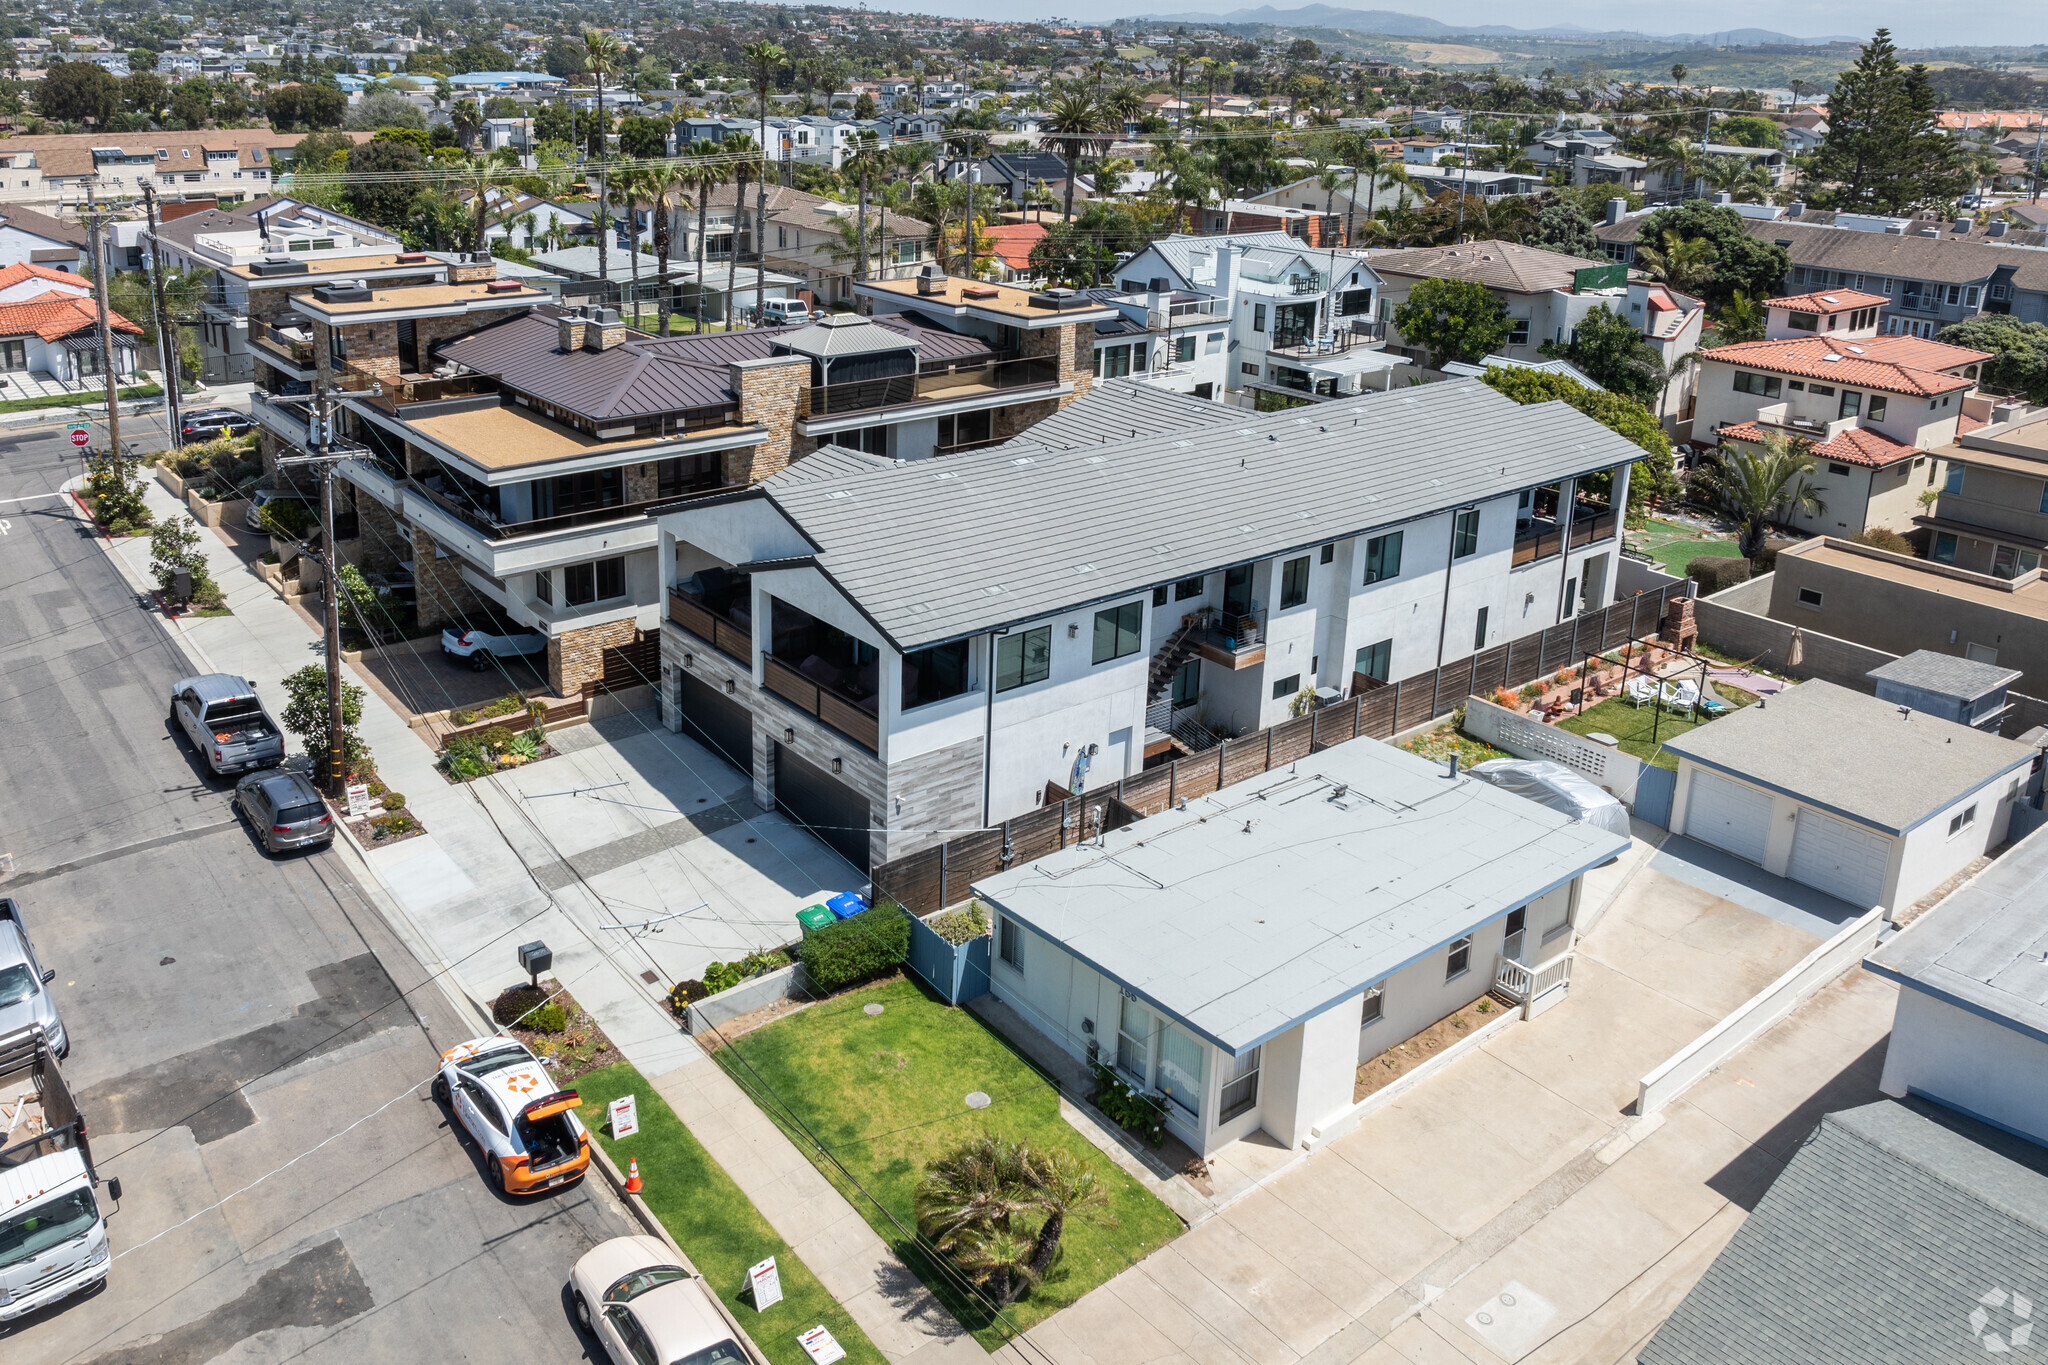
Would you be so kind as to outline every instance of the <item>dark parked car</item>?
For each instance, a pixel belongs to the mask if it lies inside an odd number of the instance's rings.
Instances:
[[[239,436],[255,430],[256,423],[246,414],[224,407],[209,407],[191,410],[182,415],[181,444],[210,441],[225,435]]]
[[[333,817],[308,779],[297,772],[267,771],[248,775],[237,784],[233,805],[262,839],[268,851],[274,854],[288,849],[330,845],[334,837]]]

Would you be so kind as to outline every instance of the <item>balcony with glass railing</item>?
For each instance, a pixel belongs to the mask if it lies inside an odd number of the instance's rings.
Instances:
[[[985,396],[1006,396],[1027,390],[1053,388],[1060,384],[1057,359],[1048,357],[995,358],[979,363],[958,363],[907,374],[810,387],[808,417],[818,419],[852,413]]]

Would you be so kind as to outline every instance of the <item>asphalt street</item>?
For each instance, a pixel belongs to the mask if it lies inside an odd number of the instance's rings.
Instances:
[[[170,683],[191,670],[68,500],[48,496],[80,467],[61,427],[0,436],[0,853],[13,857],[0,889],[20,903],[74,1044],[63,1071],[80,1096],[101,1174],[122,1177],[125,1201],[108,1219],[117,1258],[105,1289],[0,1328],[0,1356],[11,1364],[182,1365],[214,1360],[602,1359],[573,1327],[563,1292],[570,1264],[593,1243],[637,1230],[596,1178],[533,1201],[498,1196],[425,1088],[440,1050],[485,1029],[457,1006],[392,934],[338,852],[269,857],[230,808],[231,781],[213,778],[166,720]],[[164,445],[158,420],[123,419],[124,437],[141,450]]]

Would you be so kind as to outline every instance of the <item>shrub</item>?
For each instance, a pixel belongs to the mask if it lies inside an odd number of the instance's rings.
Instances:
[[[505,746],[505,753],[527,760],[538,759],[540,752],[541,740],[533,730],[517,733]]]
[[[457,710],[451,712],[449,718],[452,723],[459,726],[464,726],[472,723],[478,719],[477,713],[472,710]]]
[[[1541,683],[1533,681],[1520,689],[1519,696],[1523,701],[1533,701],[1543,695],[1545,688]]]
[[[404,795],[394,791],[388,791],[381,799],[382,808],[388,811],[394,811],[403,808],[406,803]]]
[[[268,533],[284,540],[297,540],[304,535],[310,522],[311,514],[306,502],[292,498],[279,498],[266,504],[260,514],[261,523]]]
[[[1497,704],[1504,707],[1512,707],[1517,699],[1516,693],[1508,688],[1502,687],[1494,690],[1492,694],[1492,700]]]
[[[1914,552],[1912,543],[1904,536],[1888,528],[1880,527],[1869,527],[1855,537],[1853,542],[1883,551],[1910,557]]]
[[[1105,1063],[1098,1061],[1091,1064],[1097,1088],[1090,1101],[1118,1125],[1141,1137],[1154,1147],[1162,1145],[1165,1133],[1163,1111],[1155,1101],[1139,1093]]]
[[[489,749],[502,752],[513,742],[514,732],[504,726],[492,726],[483,731],[479,738],[484,746]]]
[[[813,987],[824,993],[835,992],[881,975],[899,966],[908,954],[910,928],[908,914],[895,903],[881,903],[854,916],[813,932],[803,943],[799,954]]]
[[[479,715],[488,718],[493,718],[511,715],[524,710],[524,702],[517,693],[511,693],[494,700],[482,708]]]
[[[1699,585],[1700,596],[1709,596],[1749,580],[1752,575],[1751,565],[1747,560],[1737,557],[1701,556],[1695,558],[1688,568],[1687,577]]]
[[[373,798],[381,798],[390,789],[378,779],[372,778],[366,784],[367,794]]]
[[[403,814],[387,814],[372,821],[373,837],[380,839],[405,834],[417,828],[417,822]]]
[[[550,1002],[532,1011],[525,1020],[525,1026],[536,1032],[550,1034],[562,1033],[567,1027],[566,1011],[560,1004]]]
[[[971,901],[967,907],[940,915],[926,921],[926,925],[949,943],[957,946],[989,933],[989,922],[978,901]]]
[[[696,980],[686,980],[677,983],[669,992],[668,999],[669,1006],[679,1019],[687,1020],[689,1004],[710,994],[704,982]]]
[[[508,1027],[520,1022],[527,1013],[545,1002],[548,992],[538,986],[527,984],[518,984],[505,989],[494,1000],[491,1008],[493,1020],[501,1026]]]
[[[458,780],[465,780],[483,775],[492,770],[492,765],[485,755],[481,741],[476,736],[458,736],[451,739],[441,761],[445,772]]]
[[[746,980],[789,965],[789,956],[779,951],[751,953],[740,959],[727,963],[712,963],[705,970],[702,985],[707,993],[716,993],[740,984]]]

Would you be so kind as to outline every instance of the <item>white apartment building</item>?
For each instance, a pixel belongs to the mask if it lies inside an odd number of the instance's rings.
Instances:
[[[1560,403],[1522,407],[1476,382],[1450,382],[1261,416],[1127,382],[1110,383],[1005,445],[932,463],[896,464],[824,450],[745,491],[657,508],[659,572],[670,603],[661,634],[663,717],[752,773],[756,802],[789,810],[861,868],[1032,809],[1051,783],[1072,792],[1117,779],[1204,743],[1268,726],[1308,704],[1423,672],[1543,629],[1611,599],[1619,507],[1639,448]]]
[[[1309,247],[1285,232],[1259,232],[1217,237],[1170,236],[1153,243],[1119,267],[1118,287],[1128,293],[1168,291],[1198,295],[1227,305],[1230,319],[1226,384],[1231,391],[1265,388],[1334,394],[1392,387],[1391,371],[1407,362],[1377,347],[1384,332],[1383,281],[1360,252]]]

